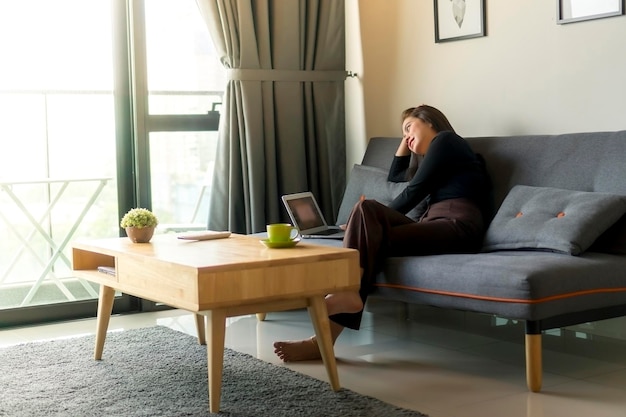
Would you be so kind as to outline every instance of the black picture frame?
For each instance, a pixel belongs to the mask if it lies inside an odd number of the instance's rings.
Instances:
[[[486,0],[434,0],[435,43],[454,41],[482,37],[486,36]]]
[[[565,24],[616,16],[624,15],[624,0],[605,0],[601,1],[595,0],[556,0],[557,10],[557,24]]]

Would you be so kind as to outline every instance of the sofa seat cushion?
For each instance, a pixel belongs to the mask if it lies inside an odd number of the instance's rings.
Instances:
[[[574,191],[547,187],[536,187],[517,185],[507,195],[486,233],[482,251],[513,250],[522,249],[556,251],[577,256],[591,246],[596,239],[626,212],[626,197],[607,193]]]
[[[383,271],[377,275],[376,293],[402,301],[495,314],[510,318],[537,320],[562,314],[615,305],[626,304],[626,257],[601,253],[589,252],[577,257],[549,252],[508,251],[476,254],[460,254],[389,258]]]

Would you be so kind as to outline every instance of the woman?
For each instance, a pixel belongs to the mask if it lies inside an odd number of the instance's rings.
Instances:
[[[360,292],[348,292],[329,294],[325,299],[331,321],[331,333],[334,342],[345,327],[359,329],[363,309],[367,296],[373,289],[374,278],[386,257],[452,253],[475,252],[480,249],[485,229],[484,219],[489,215],[486,208],[490,206],[490,180],[481,158],[472,151],[468,143],[455,132],[445,115],[434,107],[424,105],[406,110],[402,113],[403,139],[398,147],[391,166],[388,179],[397,183],[410,178],[406,188],[387,206],[373,200],[362,199],[354,207],[348,220],[344,242],[345,247],[359,250],[362,273]],[[299,341],[274,342],[275,352],[285,362],[321,358],[315,337]],[[426,198],[429,207],[417,222],[404,215]],[[423,156],[423,160],[410,176],[412,155]]]

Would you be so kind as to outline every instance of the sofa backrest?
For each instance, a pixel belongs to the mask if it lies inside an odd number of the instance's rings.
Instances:
[[[556,135],[527,135],[500,137],[466,138],[473,149],[484,156],[494,185],[495,207],[499,207],[509,190],[516,184],[559,188],[574,190],[603,192],[626,195],[626,131],[579,133]],[[397,137],[375,137],[370,139],[362,161],[363,165],[374,166],[388,170],[401,138]]]

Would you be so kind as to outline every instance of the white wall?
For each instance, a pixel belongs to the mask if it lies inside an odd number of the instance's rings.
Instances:
[[[556,24],[556,0],[527,0],[521,1],[487,0],[487,37],[435,44],[433,0],[347,0],[347,68],[358,73],[358,78],[347,80],[347,123],[349,147],[349,166],[359,161],[367,138],[374,136],[400,136],[399,114],[405,108],[425,103],[436,106],[446,114],[459,134],[469,137],[536,133],[541,134],[626,129],[626,16],[615,17],[562,25]]]

